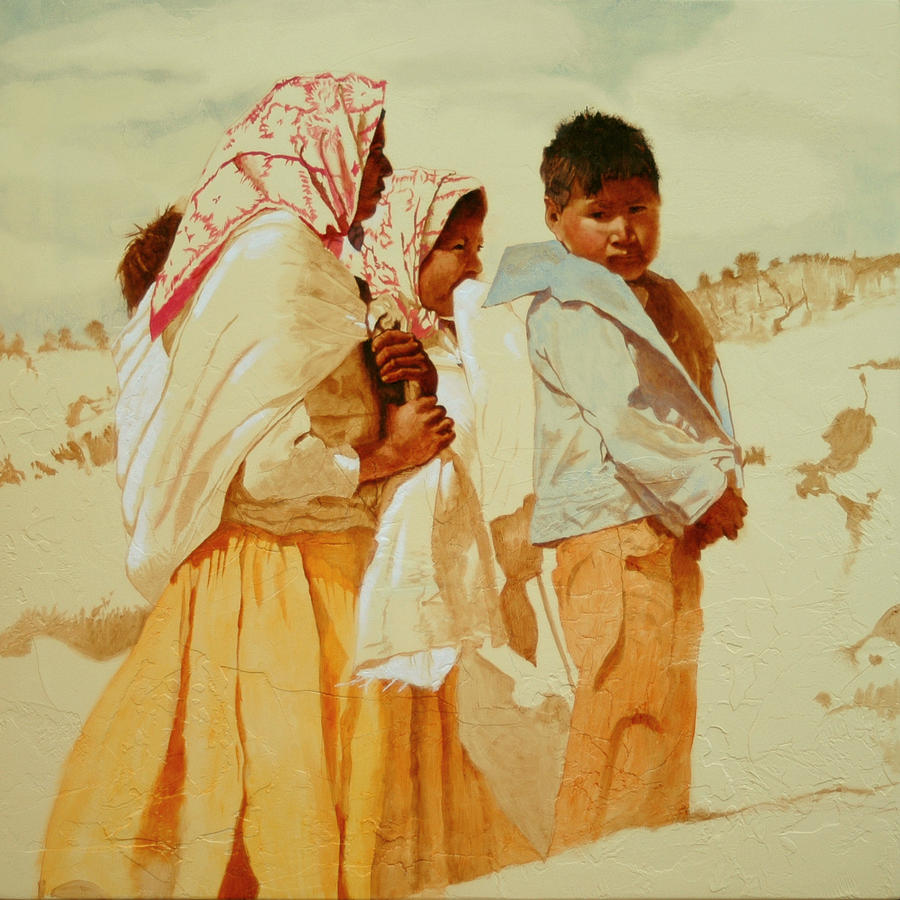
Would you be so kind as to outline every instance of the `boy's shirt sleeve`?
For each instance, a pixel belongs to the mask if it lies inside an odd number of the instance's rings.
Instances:
[[[641,386],[632,353],[619,327],[594,306],[583,302],[563,302],[551,297],[534,304],[529,317],[529,344],[534,370],[552,391],[564,393],[576,404],[584,421],[597,432],[615,466],[618,478],[641,499],[648,511],[680,526],[694,522],[711,506],[727,487],[727,473],[735,467],[734,449],[719,436],[701,437],[695,428],[672,412],[660,419],[660,410],[637,400]]]
[[[735,432],[728,390],[722,370],[721,363],[717,360],[713,370],[712,389],[715,406],[725,432],[736,442]],[[744,486],[742,465],[736,461],[733,471],[733,486],[741,490]],[[742,456],[740,449],[736,443],[736,460],[740,460]]]

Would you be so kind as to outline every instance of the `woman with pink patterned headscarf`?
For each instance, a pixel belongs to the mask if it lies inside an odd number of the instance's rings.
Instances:
[[[384,412],[364,351],[366,312],[353,277],[338,258],[342,243],[372,212],[391,168],[383,154],[383,84],[358,76],[322,76],[281,81],[233,128],[212,156],[187,204],[167,262],[115,346],[120,381],[118,470],[129,542],[128,575],[154,607],[138,642],[88,720],[65,769],[43,853],[40,892],[44,896],[268,896],[369,897],[388,748],[389,714],[377,688],[350,685],[359,585],[372,551],[380,479],[429,460],[453,439],[452,423],[429,395]],[[432,382],[431,373],[405,348],[382,353],[383,372]]]

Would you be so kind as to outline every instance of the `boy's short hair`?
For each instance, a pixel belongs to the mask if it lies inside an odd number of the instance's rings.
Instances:
[[[585,194],[589,196],[602,190],[604,181],[639,177],[647,180],[659,195],[659,174],[649,142],[641,130],[618,117],[587,109],[558,125],[553,141],[544,148],[540,173],[544,184],[546,196],[563,207],[568,203],[573,183],[579,182]]]

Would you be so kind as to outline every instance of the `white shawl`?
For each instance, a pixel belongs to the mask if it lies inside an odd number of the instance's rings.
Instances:
[[[219,526],[226,491],[248,450],[366,337],[363,306],[353,277],[310,229],[288,210],[262,214],[235,232],[203,282],[167,353],[161,340],[151,340],[148,325],[150,305],[146,297],[113,348],[121,385],[116,419],[119,431],[118,478],[123,490],[123,511],[130,542],[126,565],[129,577],[146,598],[155,601],[180,562]]]

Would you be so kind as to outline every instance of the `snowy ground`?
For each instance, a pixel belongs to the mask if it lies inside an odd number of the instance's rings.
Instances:
[[[900,652],[897,615],[884,615],[899,602],[898,577],[900,506],[900,367],[854,366],[900,359],[899,302],[844,309],[825,322],[788,331],[769,343],[720,347],[743,446],[764,448],[766,463],[747,466],[746,496],[752,512],[737,543],[717,545],[705,554],[704,632],[694,759],[693,821],[655,831],[633,829],[551,860],[450,889],[452,896],[560,897],[691,896],[891,897],[900,893],[900,731]],[[36,354],[32,373],[21,360],[0,360],[0,462],[8,455],[22,482],[0,484],[0,791],[0,897],[34,896],[38,852],[62,763],[89,710],[122,657],[96,662],[47,635],[18,645],[10,637],[27,612],[56,610],[60,615],[144,608],[122,573],[124,545],[113,466],[84,435],[97,437],[109,422],[108,389],[115,377],[108,355],[95,351]],[[838,434],[855,446],[841,456],[821,437],[842,410],[864,409],[843,422],[870,429],[870,435]],[[799,496],[802,464],[811,464],[827,492]],[[51,453],[70,440],[82,447],[84,460],[58,460]],[[57,470],[38,479],[34,460]]]

